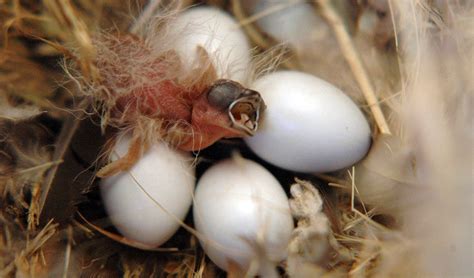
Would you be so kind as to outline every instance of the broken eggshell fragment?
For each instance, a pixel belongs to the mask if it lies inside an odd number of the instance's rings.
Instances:
[[[111,221],[118,231],[128,239],[144,244],[145,246],[156,247],[168,240],[180,227],[179,221],[185,218],[191,204],[195,181],[194,170],[191,164],[192,160],[191,156],[186,153],[177,151],[169,147],[164,143],[156,143],[149,148],[132,168],[117,175],[103,179],[100,186],[103,203]],[[111,154],[113,160],[127,152],[129,146],[130,138],[126,137],[118,141]]]
[[[324,172],[338,170],[352,165],[364,157],[368,150],[371,142],[371,134],[369,125],[364,116],[355,103],[339,89],[327,82],[309,74],[295,71],[280,71],[262,77],[256,80],[251,88],[259,91],[267,106],[258,130],[254,136],[245,138],[246,143],[258,156],[275,165],[288,170],[303,172]]]
[[[287,248],[293,228],[293,222],[289,207],[288,198],[276,178],[262,166],[254,162],[240,157],[219,162],[206,171],[199,181],[196,189],[193,210],[193,214],[195,226],[200,236],[200,241],[206,253],[216,265],[225,270],[235,267],[246,272],[251,264],[258,261],[261,265],[258,271],[264,277],[267,270],[264,261],[276,264],[287,257]]]

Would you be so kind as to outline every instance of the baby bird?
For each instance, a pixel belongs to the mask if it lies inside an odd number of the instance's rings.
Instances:
[[[112,176],[131,167],[154,140],[164,140],[179,150],[188,151],[198,151],[211,145],[222,138],[233,138],[253,135],[257,129],[260,115],[266,107],[259,93],[246,88],[237,82],[227,79],[219,79],[214,66],[205,49],[199,46],[195,49],[199,59],[193,70],[187,70],[177,53],[171,50],[157,56],[142,41],[130,35],[105,38],[98,42],[97,65],[101,79],[100,85],[89,84],[90,92],[102,113],[105,123],[120,129],[132,132],[132,142],[126,155],[110,163],[98,171],[97,176],[102,177]]]

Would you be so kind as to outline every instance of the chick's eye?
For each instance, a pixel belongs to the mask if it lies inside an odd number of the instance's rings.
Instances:
[[[234,101],[238,98],[241,91],[241,86],[232,81],[228,80],[222,80],[215,83],[210,89],[207,96],[209,103],[213,106],[222,110],[226,110],[230,105]]]

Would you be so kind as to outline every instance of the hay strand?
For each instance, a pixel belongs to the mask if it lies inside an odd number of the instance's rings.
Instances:
[[[321,13],[333,30],[342,52],[351,69],[354,76],[359,85],[361,90],[381,133],[386,134],[392,134],[380,106],[371,82],[365,69],[359,54],[354,45],[350,36],[345,27],[343,22],[340,17],[334,9],[330,1],[326,0],[319,0],[318,2]]]

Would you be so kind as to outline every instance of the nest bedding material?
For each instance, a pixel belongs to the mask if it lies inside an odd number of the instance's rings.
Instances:
[[[183,229],[156,252],[142,251],[123,244],[126,240],[117,235],[111,239],[99,231],[105,226],[110,234],[116,235],[103,210],[94,179],[96,160],[107,136],[115,132],[95,112],[105,110],[84,108],[77,91],[78,83],[67,78],[69,73],[79,77],[83,94],[91,91],[82,85],[104,83],[96,58],[104,48],[99,48],[93,39],[103,34],[127,34],[131,25],[139,36],[153,29],[144,23],[167,24],[162,17],[150,19],[150,14],[167,15],[193,4],[213,5],[232,14],[241,24],[257,51],[266,53],[266,66],[281,58],[280,68],[292,68],[321,76],[341,88],[359,104],[372,124],[374,143],[367,158],[349,169],[327,175],[306,175],[284,171],[260,161],[277,176],[284,187],[289,189],[294,177],[301,178],[291,189],[293,211],[298,223],[286,263],[277,266],[280,272],[290,276],[420,276],[472,276],[472,149],[472,74],[474,5],[471,1],[316,1],[309,6],[321,20],[320,32],[326,35],[300,44],[282,47],[279,41],[263,31],[255,22],[262,14],[250,15],[251,1],[167,1],[135,2],[124,5],[122,1],[26,1],[10,0],[0,3],[0,24],[2,28],[0,60],[0,91],[1,131],[0,166],[0,276],[46,277],[51,276],[196,276],[215,277],[225,274],[208,260],[192,235]],[[219,143],[200,153],[197,173],[235,150],[257,160],[239,140]],[[64,60],[74,64],[76,72],[63,70]],[[97,136],[96,146],[90,145],[92,135]],[[280,7],[281,11],[299,2]]]

